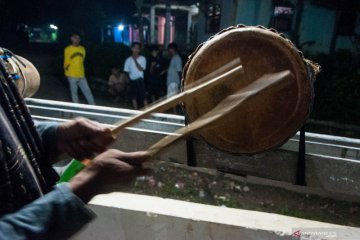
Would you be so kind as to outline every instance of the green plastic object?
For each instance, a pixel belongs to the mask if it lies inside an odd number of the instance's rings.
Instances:
[[[60,178],[57,183],[69,182],[72,178],[76,175],[84,168],[85,168],[85,165],[79,161],[75,159],[74,158],[67,168],[60,177]]]

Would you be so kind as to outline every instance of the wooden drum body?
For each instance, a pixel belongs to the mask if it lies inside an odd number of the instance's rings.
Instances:
[[[313,78],[317,68],[304,58],[291,42],[277,32],[260,27],[252,27],[238,26],[225,29],[201,45],[190,57],[184,69],[182,87],[184,88],[224,65],[239,56],[244,69],[243,75],[234,76],[231,84],[223,85],[193,99],[193,104],[185,104],[185,112],[190,123],[210,110],[220,102],[226,96],[244,87],[259,78],[264,74],[275,73],[285,70],[290,70],[294,76],[286,86],[280,90],[266,92],[260,96],[245,103],[235,112],[215,125],[200,131],[200,135],[210,144],[222,150],[234,153],[241,153],[250,154],[264,151],[280,145],[295,133],[304,123],[309,114],[313,96]]]
[[[16,57],[25,65],[20,64],[22,63],[17,63],[20,70],[20,79],[19,79],[15,82],[18,89],[20,93],[24,98],[33,96],[38,90],[40,86],[40,75],[36,68],[31,62],[24,58],[19,56]]]
[[[4,61],[4,66],[10,75],[16,76],[15,80],[15,84],[19,92],[22,97],[30,97],[34,95],[38,90],[40,86],[40,75],[38,71],[34,65],[29,61],[21,56],[15,55],[10,51],[6,49],[0,48],[0,56]]]

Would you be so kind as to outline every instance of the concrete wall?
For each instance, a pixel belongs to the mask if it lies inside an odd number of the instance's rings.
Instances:
[[[337,49],[347,49],[354,52],[359,51],[357,50],[356,50],[355,46],[352,42],[352,41],[351,37],[347,36],[338,36],[336,45]],[[355,29],[355,31],[359,36],[360,34],[360,14],[358,11],[357,18],[357,23],[358,23]]]
[[[254,0],[255,1],[242,0],[238,0],[237,9],[236,24],[254,25],[258,25],[269,26],[270,21],[272,14],[273,8],[272,1]]]
[[[225,172],[237,175],[247,175],[291,183],[295,183],[298,158],[297,151],[289,151],[289,148],[297,146],[290,146],[294,143],[287,143],[278,149],[254,155],[237,155],[221,152],[200,140],[194,139],[193,141],[196,158],[199,167],[212,168]],[[358,173],[360,172],[360,160],[359,162],[360,151],[359,144],[355,154],[356,159],[336,157],[334,153],[326,155],[311,153],[306,153],[306,182],[308,187],[321,189],[333,194],[333,196],[340,195],[347,195],[352,199],[359,201],[360,197],[360,178]],[[308,149],[308,151],[318,151],[314,149]]]
[[[329,53],[331,41],[334,30],[334,26],[336,17],[336,11],[323,8],[308,4],[305,4],[304,9],[300,31],[301,31],[300,38],[300,42],[315,41],[315,44],[309,47],[305,47],[306,50],[313,52],[320,52]]]
[[[113,148],[120,149],[127,152],[134,151],[140,151],[145,150],[155,143],[167,135],[165,134],[153,132],[149,132],[145,135],[143,131],[139,130],[125,130],[122,134],[112,146]],[[187,164],[187,153],[186,140],[181,140],[167,149],[161,153],[156,157],[160,160],[169,161],[177,163]]]
[[[90,239],[95,240],[176,240],[216,240],[230,239],[262,240],[295,239],[291,236],[297,231],[307,231],[317,229],[318,232],[323,231],[331,231],[336,233],[338,239],[347,240],[355,240],[360,234],[360,229],[285,216],[260,212],[205,205],[169,199],[131,194],[121,193],[113,193],[109,194],[96,196],[90,203],[90,208],[97,214],[97,218],[77,235],[71,240],[86,240]],[[333,238],[323,237],[324,240]]]

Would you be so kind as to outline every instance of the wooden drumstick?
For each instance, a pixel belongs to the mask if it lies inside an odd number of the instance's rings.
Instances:
[[[241,64],[241,60],[238,56],[238,58],[236,58],[224,65],[214,71],[199,79],[190,84],[184,86],[184,90],[186,90],[197,86],[205,82],[209,81],[214,78],[219,76],[231,70],[235,67],[240,65]]]
[[[240,64],[240,58],[237,58],[206,76],[197,81],[192,87],[161,102],[150,107],[144,111],[134,116],[127,120],[116,123],[116,127],[112,129],[112,135],[116,138],[120,133],[123,129],[137,122],[141,119],[149,115],[154,112],[162,112],[168,109],[177,105],[181,101],[185,102],[191,99],[195,96],[202,93],[208,89],[213,88],[221,84],[231,75],[236,73],[243,72],[243,68]]]
[[[235,73],[243,73],[243,68],[240,64],[240,58],[236,58],[218,69],[214,71],[189,86],[185,91],[171,97],[150,107],[144,111],[124,121],[122,120],[114,124],[115,126],[111,131],[115,140],[122,130],[127,127],[135,123],[154,112],[162,112],[168,109],[177,105],[181,101],[186,101],[192,98],[204,90],[216,87],[224,81],[229,76]],[[91,161],[88,159],[82,159],[81,161],[84,165],[88,165]]]
[[[217,105],[211,110],[202,116],[192,123],[174,132],[178,135],[169,135],[163,138],[155,144],[150,147],[147,151],[150,156],[157,154],[171,144],[192,133],[196,131],[200,130],[212,124],[216,124],[217,121],[225,117],[228,117],[228,115],[237,109],[240,105],[246,101],[250,100],[255,97],[258,97],[260,93],[266,90],[275,89],[279,89],[290,83],[294,78],[293,74],[288,70],[277,73],[271,74],[266,74],[261,77],[240,90],[234,94],[230,95],[224,99]]]
[[[207,113],[197,119],[197,120],[186,126],[177,130],[175,134],[169,135],[163,138],[146,150],[148,154],[152,157],[160,152],[173,143],[189,135],[189,134],[207,127],[212,124],[215,125],[217,121],[229,116],[232,112],[236,110],[246,101],[248,101],[255,97],[258,97],[261,92],[272,89],[279,89],[294,81],[294,76],[290,70],[286,70],[281,72],[270,74],[265,74],[261,77],[235,93],[223,99],[220,103]],[[91,164],[90,160],[85,159],[81,161],[85,166]]]

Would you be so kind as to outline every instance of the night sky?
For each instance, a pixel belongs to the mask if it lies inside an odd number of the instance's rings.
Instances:
[[[0,25],[2,26],[20,23],[33,24],[39,24],[56,23],[60,24],[67,21],[72,18],[77,19],[82,16],[93,22],[100,21],[105,21],[112,20],[117,18],[128,19],[136,10],[135,6],[132,0],[64,0],[60,1],[38,0],[0,0],[0,9],[2,9],[2,13],[0,17]],[[92,14],[95,19],[90,19]]]
[[[60,39],[64,36],[68,35],[72,32],[82,33],[88,37],[88,39],[99,37],[100,28],[108,24],[128,23],[132,20],[131,16],[137,11],[133,0],[63,0],[59,1],[39,0],[0,0],[0,8],[3,12],[0,15],[0,32],[3,34],[0,40],[0,44],[12,42],[17,39],[18,27],[21,23],[32,26],[38,26],[52,24],[58,25],[59,29]]]

